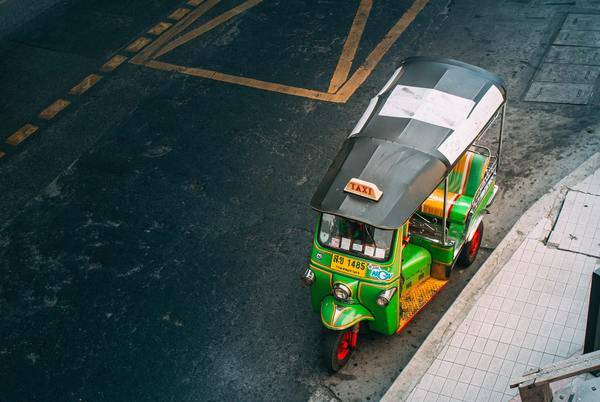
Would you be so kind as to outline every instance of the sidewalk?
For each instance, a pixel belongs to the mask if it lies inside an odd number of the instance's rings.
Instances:
[[[530,368],[543,366],[581,353],[583,348],[590,284],[593,270],[598,267],[600,254],[600,156],[596,154],[530,208],[493,253],[440,321],[385,395],[382,401],[498,401],[519,400],[517,389],[509,389],[508,384],[511,379],[519,377]]]

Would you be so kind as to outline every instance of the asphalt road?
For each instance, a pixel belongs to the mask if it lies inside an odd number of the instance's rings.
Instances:
[[[134,55],[125,48],[146,31],[163,20],[181,5],[193,10],[203,6],[170,1],[71,1],[58,4],[0,40],[0,136],[6,140],[27,122],[40,129],[17,145],[0,144],[0,317],[0,401],[35,400],[113,401],[152,400],[375,400],[381,396],[483,260],[529,205],[600,148],[598,81],[586,105],[524,101],[531,83],[569,13],[600,14],[598,2],[490,1],[429,1],[372,69],[370,76],[345,99],[319,100],[326,93],[360,1],[263,1],[222,22],[218,17],[243,1],[220,1],[186,28],[193,31],[215,18],[219,25],[156,59],[181,70],[125,62],[112,72],[99,73],[99,67],[115,54]],[[350,367],[333,376],[326,372],[320,360],[320,320],[310,309],[307,290],[300,286],[299,276],[306,266],[315,215],[307,203],[337,150],[368,104],[402,59],[416,54],[445,56],[476,64],[506,78],[509,97],[507,134],[499,181],[502,190],[486,221],[485,248],[473,268],[455,273],[448,288],[401,334],[390,337],[365,335]],[[349,72],[350,77],[414,3],[388,0],[374,1]],[[82,95],[68,95],[68,89],[93,72],[104,78]],[[60,97],[72,103],[50,120],[39,119],[39,112]]]

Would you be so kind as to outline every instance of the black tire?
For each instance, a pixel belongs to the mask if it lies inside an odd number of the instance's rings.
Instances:
[[[481,222],[475,232],[472,239],[464,244],[458,259],[458,264],[465,268],[470,266],[474,262],[476,258],[481,245],[481,241],[483,237],[483,231],[484,227],[483,222]]]
[[[324,330],[322,345],[324,362],[328,369],[333,372],[337,372],[347,364],[351,357],[355,348],[349,344],[346,349],[344,343],[349,341],[348,337],[358,336],[357,332],[355,333],[353,328],[349,328],[341,331],[335,331],[327,329]],[[342,357],[341,350],[345,350],[345,353]]]

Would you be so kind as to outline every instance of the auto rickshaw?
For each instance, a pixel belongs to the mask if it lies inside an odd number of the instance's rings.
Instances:
[[[341,148],[312,198],[311,205],[318,213],[309,267],[301,278],[310,289],[312,308],[319,313],[326,330],[323,346],[326,363],[332,371],[337,371],[347,363],[356,347],[360,326],[367,326],[370,330],[389,335],[400,332],[423,307],[445,286],[456,263],[464,267],[469,266],[476,258],[483,235],[483,218],[498,191],[495,181],[501,151],[507,91],[499,77],[478,67],[448,59],[418,57],[405,60],[370,104]],[[494,153],[479,140],[500,116],[499,135]]]

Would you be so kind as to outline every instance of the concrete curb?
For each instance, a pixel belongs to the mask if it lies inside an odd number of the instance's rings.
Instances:
[[[571,173],[555,185],[551,190],[532,205],[521,217],[481,267],[440,320],[380,401],[405,401],[423,376],[468,314],[470,309],[498,273],[496,268],[503,266],[510,258],[538,222],[544,218],[553,220],[558,213],[567,190],[595,172],[600,166],[600,153],[596,153]]]

